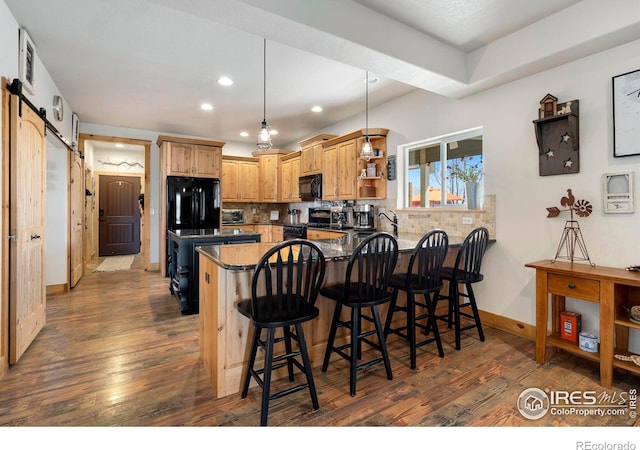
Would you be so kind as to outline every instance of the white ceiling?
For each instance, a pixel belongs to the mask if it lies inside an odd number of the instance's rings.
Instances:
[[[263,38],[267,38],[266,113],[268,124],[280,132],[273,140],[276,148],[303,139],[327,126],[363,112],[365,92],[364,78],[366,69],[380,79],[369,90],[370,108],[419,88],[457,98],[640,38],[640,1],[631,0],[253,0],[4,0],[19,24],[28,31],[45,66],[81,122],[211,138],[215,140],[254,143],[263,113]],[[236,84],[225,88],[215,82],[222,74],[233,78]],[[199,105],[206,101],[215,105],[212,112],[200,111]],[[325,109],[320,115],[309,111],[316,103]],[[252,134],[246,139],[238,135],[243,129]]]

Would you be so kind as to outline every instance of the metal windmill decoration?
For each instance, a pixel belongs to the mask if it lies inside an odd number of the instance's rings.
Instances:
[[[559,216],[561,212],[570,211],[570,220],[566,221],[562,236],[553,262],[559,258],[568,260],[572,262],[576,260],[588,261],[590,265],[595,265],[590,260],[578,221],[574,219],[574,213],[579,217],[588,217],[592,212],[592,205],[586,200],[578,200],[576,201],[571,189],[567,189],[567,195],[560,198],[560,205],[566,209],[560,209],[557,207],[550,207],[546,208],[548,212],[547,218]],[[580,257],[575,254],[577,248],[582,256]]]

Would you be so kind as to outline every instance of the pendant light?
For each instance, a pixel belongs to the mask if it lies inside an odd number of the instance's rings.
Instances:
[[[257,145],[259,150],[268,150],[272,148],[272,145],[269,127],[266,120],[266,38],[263,41],[263,119],[260,130],[258,136]]]
[[[362,160],[368,161],[375,156],[370,142],[368,131],[368,96],[369,74],[367,70],[365,81],[366,86],[365,105],[365,140],[362,147],[360,156]]]

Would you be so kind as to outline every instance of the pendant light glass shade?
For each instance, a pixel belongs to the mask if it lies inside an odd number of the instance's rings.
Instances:
[[[369,139],[368,130],[368,95],[369,75],[367,70],[366,75],[365,84],[366,84],[365,107],[365,140],[362,147],[360,157],[364,160],[368,161],[375,156]]]
[[[272,148],[271,137],[269,127],[266,120],[266,38],[263,41],[263,119],[260,130],[258,134],[257,146],[259,150],[268,150]]]

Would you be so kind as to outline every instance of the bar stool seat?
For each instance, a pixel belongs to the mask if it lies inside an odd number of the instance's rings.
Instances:
[[[321,250],[313,242],[298,239],[286,241],[272,248],[264,254],[256,266],[252,278],[251,299],[243,300],[237,304],[238,311],[250,319],[253,326],[253,334],[249,360],[245,374],[241,397],[246,399],[251,379],[255,380],[262,389],[261,426],[267,425],[269,401],[294,393],[308,387],[314,409],[318,409],[319,405],[311,368],[310,360],[303,331],[302,324],[314,319],[320,314],[315,304],[325,273],[325,259]],[[273,394],[270,393],[271,376],[273,371],[287,366],[289,381],[294,382],[294,366],[306,375],[305,382]],[[262,348],[265,352],[263,368],[258,369],[254,368],[258,348]],[[274,351],[275,343],[284,342],[284,353],[276,355]],[[276,337],[276,330],[281,330],[283,335]],[[297,343],[298,349],[294,351],[293,340]],[[267,337],[260,337],[264,329]]]

